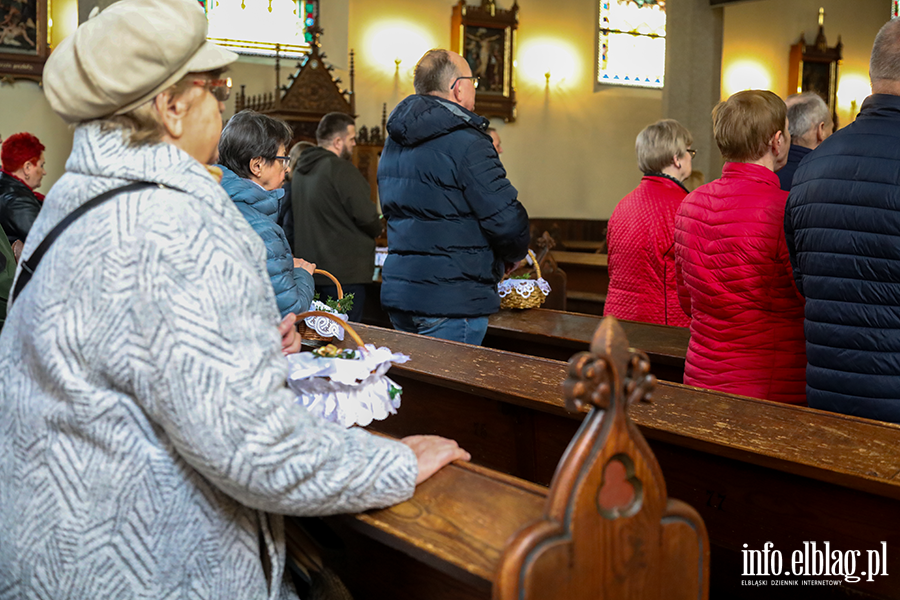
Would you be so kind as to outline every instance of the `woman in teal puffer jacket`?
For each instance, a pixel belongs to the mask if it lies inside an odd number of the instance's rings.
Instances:
[[[293,256],[285,234],[276,221],[280,199],[285,193],[281,187],[284,180],[288,158],[284,150],[291,142],[292,132],[285,122],[246,109],[233,116],[223,130],[218,147],[220,167],[223,172],[222,185],[250,225],[263,240],[267,251],[267,267],[282,317],[292,312],[297,314],[309,310],[315,291],[312,275],[315,265]]]

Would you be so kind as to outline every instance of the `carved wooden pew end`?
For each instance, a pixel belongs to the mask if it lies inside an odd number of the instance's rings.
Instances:
[[[516,533],[501,558],[493,593],[495,600],[621,598],[706,598],[708,594],[709,540],[701,517],[689,506],[677,500],[668,500],[662,472],[646,441],[628,416],[627,407],[635,401],[648,401],[656,380],[649,372],[649,360],[642,352],[630,351],[624,332],[613,317],[602,321],[591,343],[591,351],[579,353],[570,360],[565,389],[567,408],[574,411],[590,405],[592,409],[567,449],[554,476],[543,517]]]
[[[550,489],[477,465],[451,465],[420,486],[411,500],[390,508],[329,520],[347,544],[345,568],[336,567],[357,600],[389,598],[469,599],[493,597],[497,600],[574,600],[604,598],[703,600],[708,596],[709,545],[705,526],[696,512],[684,503],[668,499],[660,466],[626,410],[633,401],[648,401],[656,380],[649,372],[649,361],[643,353],[630,351],[621,326],[611,317],[602,322],[591,343],[591,351],[573,356],[564,388],[568,411],[591,409],[557,467]]]

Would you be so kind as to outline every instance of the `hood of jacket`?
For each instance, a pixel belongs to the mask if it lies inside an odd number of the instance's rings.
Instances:
[[[281,187],[270,191],[263,188],[251,180],[240,177],[225,166],[220,164],[216,166],[222,170],[222,186],[234,202],[245,204],[262,213],[274,219],[278,212],[279,200],[284,196],[285,190]]]
[[[412,95],[403,100],[392,112],[387,123],[388,136],[401,146],[414,146],[431,139],[439,137],[460,129],[473,128],[487,135],[486,130],[489,124],[488,120],[451,101],[428,95]]]
[[[316,146],[307,149],[302,152],[298,160],[295,168],[300,174],[305,175],[309,174],[317,164],[324,160],[328,160],[336,158],[341,158],[332,152],[322,147]]]

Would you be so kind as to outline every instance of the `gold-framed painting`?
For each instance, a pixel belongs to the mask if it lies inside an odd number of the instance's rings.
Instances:
[[[453,8],[451,23],[451,48],[466,59],[474,75],[479,78],[479,86],[476,92],[475,112],[486,117],[500,117],[509,123],[516,119],[515,65],[514,56],[518,23],[518,5],[515,1],[509,10],[497,8],[493,0],[483,0],[480,6],[468,6],[465,0],[461,0]]]
[[[47,35],[47,0],[0,0],[0,78],[20,78],[40,80],[44,63],[49,53]]]

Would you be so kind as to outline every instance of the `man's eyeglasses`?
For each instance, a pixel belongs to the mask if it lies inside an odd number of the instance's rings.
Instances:
[[[460,80],[471,79],[474,88],[477,89],[479,84],[479,78],[476,76],[461,76],[456,78],[451,86],[452,90]]]
[[[276,156],[275,155],[274,160],[280,160],[284,168],[287,169],[289,165],[290,157],[288,156]]]
[[[232,80],[230,77],[225,79],[207,80],[198,79],[193,81],[194,84],[208,88],[210,92],[219,102],[226,102],[230,96],[232,85]]]
[[[685,150],[692,158],[692,159],[696,156],[697,152],[697,150],[695,149],[689,148]]]

